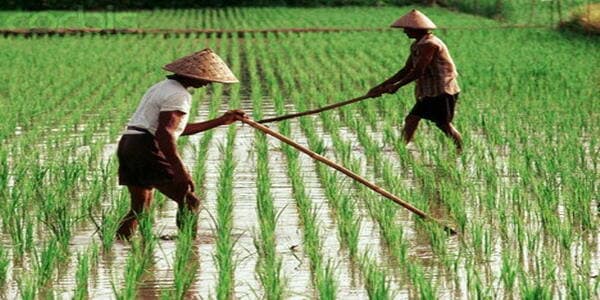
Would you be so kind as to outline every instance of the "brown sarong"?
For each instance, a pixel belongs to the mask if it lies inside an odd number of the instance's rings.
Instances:
[[[148,132],[143,134],[126,134],[122,136],[119,142],[117,153],[119,164],[119,185],[146,187],[154,187],[154,186],[168,183],[172,181],[174,173],[170,164],[158,146],[157,140]]]

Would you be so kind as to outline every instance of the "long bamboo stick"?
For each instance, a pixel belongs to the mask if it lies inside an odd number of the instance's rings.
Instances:
[[[424,212],[378,186],[370,182],[346,168],[333,162],[303,146],[297,143],[285,136],[247,117],[242,117],[238,116],[238,120],[250,126],[276,138],[308,155],[315,160],[319,161],[341,172],[364,185],[383,196],[402,206],[410,211],[427,220],[430,220],[440,225],[448,232],[452,234],[456,234],[456,231],[452,228],[444,224],[438,220],[428,215]]]
[[[262,124],[266,123],[279,121],[288,119],[298,117],[314,114],[346,105],[366,99],[371,97],[365,95],[359,97],[348,100],[330,105],[320,108],[308,111],[290,114],[277,117],[269,118],[257,121],[257,122]]]

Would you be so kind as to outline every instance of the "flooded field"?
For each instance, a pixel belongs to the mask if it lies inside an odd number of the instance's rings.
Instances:
[[[267,126],[360,175],[458,230],[458,235],[449,235],[437,224],[425,221],[362,185],[280,142],[238,122],[179,140],[178,149],[195,182],[198,195],[203,199],[197,238],[176,228],[176,204],[158,194],[131,242],[114,239],[119,220],[129,209],[129,193],[117,184],[116,142],[145,89],[162,78],[161,64],[203,47],[211,47],[231,65],[242,84],[228,86],[214,85],[194,91],[192,120],[205,121],[238,107],[256,120],[319,107],[364,94],[371,86],[397,71],[410,41],[399,39],[396,32],[356,32],[259,35],[242,38],[88,37],[2,38],[0,52],[12,62],[1,61],[0,73],[9,79],[0,88],[3,146],[0,150],[0,298],[229,299],[476,299],[594,299],[600,295],[600,252],[598,174],[597,78],[590,74],[589,65],[600,65],[595,53],[597,41],[570,39],[546,28],[462,33],[443,31],[439,35],[453,47],[463,88],[455,121],[466,142],[464,154],[456,154],[450,141],[431,124],[423,121],[413,144],[403,145],[400,128],[414,101],[410,88],[324,113],[273,124]],[[440,21],[456,22],[454,12],[438,12]],[[33,68],[37,70],[27,78],[10,76]],[[518,83],[535,76],[535,87]],[[533,60],[540,64],[533,69],[523,66]],[[553,58],[540,62],[541,55]],[[70,76],[83,69],[81,76]]]

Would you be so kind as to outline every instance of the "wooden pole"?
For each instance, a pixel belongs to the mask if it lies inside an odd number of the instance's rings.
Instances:
[[[269,118],[257,121],[257,122],[262,124],[266,123],[279,121],[288,119],[298,117],[314,114],[346,105],[367,99],[372,97],[365,95],[345,101],[326,106],[321,108],[308,111],[291,114],[281,116],[272,118]]]
[[[424,212],[378,186],[370,182],[346,168],[333,162],[303,146],[297,143],[285,136],[247,117],[238,117],[238,120],[248,125],[276,138],[306,154],[312,158],[329,166],[341,172],[364,185],[383,196],[402,206],[410,211],[427,220],[433,221],[443,227],[448,232],[452,234],[456,234],[456,231],[452,228],[431,217]]]

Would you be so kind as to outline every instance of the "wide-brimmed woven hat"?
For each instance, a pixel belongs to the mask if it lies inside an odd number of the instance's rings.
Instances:
[[[163,69],[181,75],[197,79],[222,83],[238,83],[239,81],[222,59],[209,48],[206,49],[178,59],[164,66]]]
[[[427,29],[434,29],[438,27],[425,15],[419,11],[414,9],[408,13],[404,15],[393,23],[390,27],[401,28]]]

